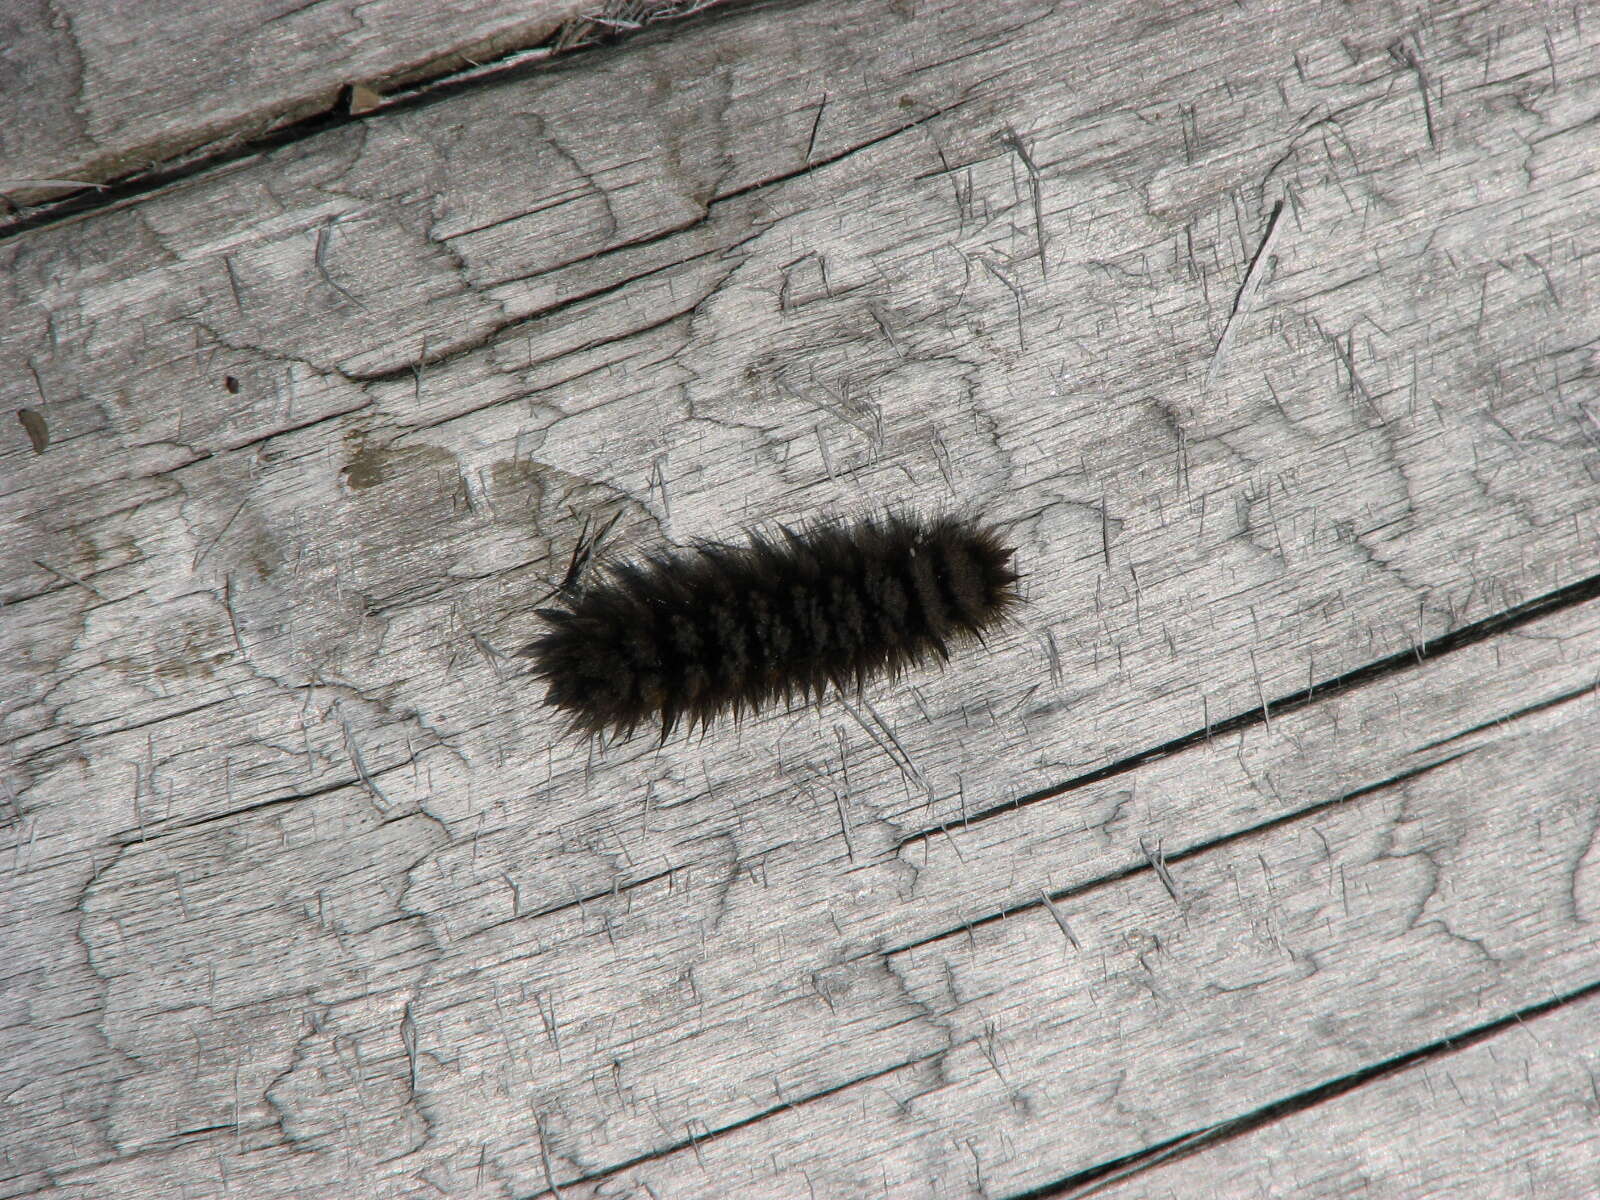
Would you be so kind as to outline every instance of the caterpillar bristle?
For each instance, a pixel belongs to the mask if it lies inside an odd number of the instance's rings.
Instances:
[[[823,519],[798,528],[778,525],[774,534],[752,532],[745,543],[699,542],[682,553],[660,554],[591,571],[589,579],[561,591],[562,608],[540,608],[546,630],[518,653],[533,659],[531,674],[547,683],[546,702],[565,712],[576,733],[630,735],[641,726],[659,724],[663,742],[677,726],[705,731],[718,719],[757,713],[775,704],[819,701],[829,689],[858,691],[874,678],[895,679],[930,660],[948,661],[953,644],[978,640],[1019,605],[1012,551],[996,528],[971,517],[890,515],[847,522]]]

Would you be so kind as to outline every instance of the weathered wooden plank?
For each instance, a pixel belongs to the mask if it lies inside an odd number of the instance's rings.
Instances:
[[[1524,1021],[1479,1044],[1430,1057],[1389,1077],[1305,1111],[1094,1193],[1109,1200],[1200,1195],[1251,1197],[1284,1194],[1312,1197],[1383,1196],[1581,1196],[1591,1193],[1600,1174],[1597,1078],[1600,1068],[1592,1034],[1600,1017],[1600,1003],[1591,997],[1543,1016]]]
[[[1300,830],[1308,810],[1483,744],[1413,785],[1390,785],[1343,817],[1344,863],[1363,861],[1361,814],[1517,766],[1553,805],[1584,760],[1561,751],[1592,680],[1596,618],[1586,608],[1290,712],[1276,703],[1599,570],[1588,354],[1599,82],[1588,29],[1450,12],[1420,30],[1357,10],[1330,29],[1220,8],[1147,24],[1129,7],[1068,15],[924,7],[887,28],[876,5],[753,10],[694,41],[593,56],[547,76],[384,116],[7,246],[6,396],[44,415],[51,442],[39,455],[19,424],[3,460],[11,848],[1,1094],[42,1132],[2,1147],[17,1190],[53,1179],[63,1193],[233,1187],[252,1195],[302,1195],[360,1173],[386,1194],[531,1192],[650,1157],[637,1169],[688,1189],[704,1130],[754,1173],[789,1134],[773,1108],[852,1111],[873,1090],[958,1072],[918,1140],[939,1140],[993,1109],[954,1117],[984,999],[941,1010],[928,959],[960,928],[1033,903],[1020,928],[1055,930],[1039,890],[1086,886],[1138,867],[1142,845],[1199,853],[1172,866],[1186,888],[1243,845],[1282,852],[1282,898],[1241,897],[1229,916],[1301,915],[1324,899]],[[580,528],[583,514],[621,506],[620,547],[891,498],[982,500],[1018,518],[1032,603],[992,655],[966,655],[950,672],[871,696],[907,761],[896,767],[870,711],[778,715],[704,740],[592,749],[552,741],[552,723],[495,652],[509,650]],[[1352,955],[1416,945],[1440,1009],[1390,1016],[1380,1034],[1406,1046],[1447,1035],[1457,984],[1426,926],[1341,929]],[[1485,1001],[1513,1009],[1549,980],[1540,970],[1583,973],[1583,928],[1534,924]],[[920,836],[1273,704],[1269,717],[1135,772],[966,827]],[[824,1169],[850,1179],[854,1145],[900,1146],[892,1124],[807,1125]],[[1213,353],[1275,201],[1274,269],[1212,376]],[[1261,1096],[1367,1062],[1375,1047],[1308,1035],[1321,1057],[1256,1083]],[[1583,859],[1569,825],[1484,856],[1480,871]],[[995,957],[1021,972],[990,1003],[1062,986],[1072,967],[996,941]],[[1094,1148],[1040,1142],[989,1177],[1061,1178]],[[1026,1073],[1054,1071],[1058,1030],[999,1019]],[[1099,888],[1163,931],[1146,872]],[[1226,1038],[1176,1022],[1159,1071]],[[1451,925],[1493,911],[1443,888],[1431,903]],[[1158,1126],[1129,1116],[1107,1147],[1148,1148]],[[1473,728],[1546,701],[1553,725]],[[1387,903],[1414,886],[1415,857],[1372,894]],[[1366,1002],[1346,959],[1328,995]],[[1306,1020],[1270,979],[1259,1007]],[[1300,825],[1205,848],[1299,813]]]
[[[724,1129],[682,1128],[673,1152],[615,1169],[591,1152],[594,1126],[559,1108],[549,1121],[558,1156],[589,1182],[563,1194],[586,1196],[1018,1195],[1090,1172],[1130,1155],[1243,1118],[1262,1108],[1573,991],[1591,991],[1600,975],[1600,943],[1591,933],[1598,891],[1593,699],[1570,711],[1533,718],[1425,774],[1362,794],[1320,813],[1231,839],[1169,867],[1175,897],[1149,868],[1057,901],[1070,935],[1043,905],[834,968],[827,1001],[846,1014],[876,973],[887,972],[922,1039],[905,1034],[899,1059],[799,1105],[775,1083],[756,1123]],[[1544,1162],[1593,1162],[1593,1111],[1580,1109],[1585,1143],[1551,1147]],[[443,1044],[489,1044],[458,1009],[438,1013]],[[600,1094],[608,1128],[627,1119],[629,1094]],[[744,1062],[726,1061],[692,1086],[703,1097]],[[638,1089],[633,1098],[669,1109],[678,1095]],[[1482,1159],[1456,1168],[1466,1179],[1490,1174],[1497,1164]],[[1210,772],[1200,765],[1190,774],[1197,794],[1214,792]],[[1507,1139],[1524,1143],[1538,1134],[1532,1123]],[[530,1150],[522,1185],[538,1187]],[[1316,1165],[1285,1162],[1290,1178]]]
[[[548,54],[560,44],[712,3],[689,4],[660,0],[608,4],[600,0],[474,0],[446,5],[325,3],[169,4],[157,8],[41,0],[13,0],[0,15],[0,93],[8,116],[0,131],[0,205],[33,203],[72,190],[72,184],[99,184],[148,169],[203,146],[240,142],[334,108],[350,87],[362,86],[382,95],[509,56]]]
[[[1434,1040],[1560,989],[1544,972],[1596,965],[1567,909],[1590,904],[1594,797],[1524,760],[1524,747],[1589,779],[1600,606],[1589,604],[1334,697],[1107,780],[928,841],[868,820],[845,834],[810,806],[795,814],[792,779],[744,798],[702,800],[641,816],[638,801],[551,829],[549,810],[489,802],[480,818],[433,824],[424,808],[460,791],[513,793],[526,764],[469,768],[441,754],[377,778],[391,817],[356,780],[318,796],[187,829],[153,829],[104,860],[83,902],[81,944],[64,937],[39,904],[24,909],[51,997],[103,991],[99,1006],[79,1014],[82,1071],[117,1078],[90,1032],[103,1026],[140,1066],[138,1089],[118,1088],[119,1165],[87,1175],[91,1191],[119,1178],[212,1177],[184,1148],[193,1129],[230,1168],[239,1145],[270,1147],[280,1134],[332,1158],[397,1159],[402,1177],[475,1145],[513,1196],[537,1189],[545,1155],[525,1114],[542,1113],[562,1182],[681,1145],[638,1171],[652,1185],[730,1189],[732,1164],[701,1177],[693,1163],[701,1135],[760,1118],[731,1143],[756,1173],[772,1148],[810,1144],[814,1177],[899,1143],[898,1126],[864,1126],[856,1110],[900,1086],[929,1087],[975,1052],[965,1026],[905,979],[969,958],[968,941],[1022,928],[1029,948],[1061,955],[1012,976],[1048,982],[1089,962],[1151,949],[1137,936],[1117,949],[1115,931],[1139,925],[1165,945],[1206,927],[1230,952],[1210,964],[1214,979],[1258,971],[1267,1007],[1300,977],[1294,963],[1336,955],[1314,937],[1346,939],[1339,975],[1323,975],[1315,994],[1372,1033],[1311,1036],[1256,1104]],[[1474,973],[1452,953],[1430,957],[1443,920],[1470,933],[1485,917],[1455,907],[1478,872],[1572,889],[1571,906],[1547,906],[1524,886],[1506,893],[1518,917],[1495,936],[1514,940],[1516,961]],[[1161,1128],[1129,1119],[1118,1132],[1031,1155],[1032,1169],[1064,1175],[1162,1140]],[[611,856],[615,891],[536,909],[574,859]],[[1513,752],[1531,780],[1547,777],[1550,796],[1507,805],[1479,760]],[[1243,906],[1233,915],[1173,905],[1143,865],[1146,846],[1162,850],[1186,895]],[[1107,1073],[1127,1067],[1129,1047],[1108,1031],[1148,1010],[1104,995],[1098,1061]],[[1408,852],[1440,831],[1459,838],[1423,911],[1426,858]],[[254,1194],[294,1193],[297,1163],[266,1154]],[[1010,1008],[996,1020],[1008,1047],[1065,1052],[1060,1038],[1028,1035]],[[1073,951],[1037,900],[1041,889],[1094,888],[1056,903],[1084,950]],[[1345,990],[1388,986],[1420,1008],[1406,1019]],[[1214,1026],[1170,1012],[1162,1026],[1213,1050]],[[170,789],[202,781],[195,755],[174,754]],[[1238,1115],[1171,1111],[1174,1135]],[[1167,965],[1184,983],[1184,1002],[1207,989],[1197,968]],[[44,857],[74,832],[47,830],[31,852]],[[1513,866],[1477,850],[1486,841],[1527,856]],[[1349,851],[1325,860],[1317,832],[1335,844],[1348,824]],[[1301,910],[1339,911],[1350,896],[1351,915],[1321,926]],[[1526,840],[1500,837],[1495,812],[1519,825]],[[34,868],[23,879],[56,881],[75,872]],[[219,733],[213,717],[196,716],[192,737]],[[1446,999],[1492,986],[1476,1008]],[[137,759],[143,739],[121,735],[120,754]],[[1396,932],[1393,912],[1413,908],[1415,927]],[[843,1112],[847,1130],[804,1123]],[[972,1100],[971,1122],[1004,1117]],[[1185,1058],[1144,1045],[1143,1057],[1181,1063]],[[1193,1093],[1196,1101],[1231,1097],[1225,1086]],[[1406,967],[1367,969],[1404,950]],[[1386,828],[1396,857],[1373,856]],[[150,1012],[184,1013],[181,1023],[150,1022]],[[1251,864],[1238,895],[1228,869]],[[60,1053],[38,1056],[41,1083]]]
[[[615,228],[564,210],[554,150],[508,167],[490,151],[496,114],[524,125],[504,92],[428,110],[356,146],[347,134],[92,223],[40,233],[12,246],[19,335],[8,344],[11,377],[44,393],[57,444],[35,458],[18,441],[10,461],[22,486],[7,498],[22,535],[5,550],[23,596],[82,592],[50,569],[91,581],[140,555],[150,522],[171,534],[174,560],[216,582],[236,575],[232,600],[246,631],[300,614],[279,678],[356,677],[409,687],[418,653],[429,677],[461,662],[459,639],[436,636],[448,612],[508,648],[530,627],[521,600],[577,534],[568,508],[625,503],[631,540],[724,530],[738,510],[781,516],[891,495],[985,499],[1015,517],[1033,589],[1032,634],[1054,639],[1071,675],[1046,684],[1047,653],[1015,642],[1008,658],[965,660],[929,708],[961,722],[965,758],[990,764],[981,779],[939,765],[940,727],[907,699],[885,715],[928,730],[909,752],[940,795],[991,804],[1203,725],[1595,572],[1593,447],[1579,373],[1590,313],[1581,200],[1593,145],[1581,135],[1535,187],[1518,168],[1528,132],[1461,112],[1456,136],[1484,146],[1442,175],[1427,144],[1402,145],[1390,133],[1408,99],[1387,80],[1348,83],[1338,100],[1371,110],[1366,141],[1347,181],[1327,161],[1295,190],[1297,214],[1321,235],[1279,238],[1295,332],[1234,339],[1235,362],[1212,393],[1198,392],[1227,304],[1206,310],[1207,278],[1180,256],[1156,287],[1102,253],[1150,264],[1195,232],[1108,195],[1070,267],[1027,284],[1029,322],[1074,331],[1066,360],[1015,354],[1010,298],[977,259],[1032,210],[1012,153],[993,148],[998,99],[966,125],[952,111],[949,142],[987,148],[967,173],[993,204],[964,246],[947,176],[913,177],[936,160],[932,132],[857,82],[871,146],[785,184],[746,191],[777,169],[803,170],[815,111],[792,110],[790,136],[756,125],[729,153],[671,170],[671,138],[638,122],[657,69],[648,52],[585,68],[558,110],[537,81],[532,105],[553,125],[569,110],[606,118],[623,132],[575,196],[644,195],[612,204]],[[460,148],[460,129],[505,179],[491,194],[461,181],[474,208],[434,235],[434,213],[456,211],[450,194],[407,200],[424,158]],[[1085,100],[1011,91],[1025,124],[1060,115],[1053,170],[1082,161],[1074,144],[1113,137],[1101,117],[1074,122]],[[729,43],[758,36],[762,20],[820,43],[818,61],[855,30],[804,10],[719,25]],[[800,301],[833,205],[884,245],[837,251],[825,290]],[[284,235],[246,262],[236,214],[254,212],[271,178],[275,206],[297,196]],[[1163,158],[1171,129],[1111,143],[1095,177],[1114,178]],[[1344,352],[1312,330],[1365,328],[1370,316],[1396,345],[1345,372]],[[1530,238],[1572,248],[1525,277],[1483,257]],[[371,637],[316,615],[334,593],[371,596]],[[432,620],[382,631],[389,653],[372,674],[370,656],[391,607],[432,595]],[[52,312],[64,248],[94,257],[75,304]],[[939,87],[980,91],[992,65],[958,58]],[[1242,112],[1277,86],[1260,68],[1232,82]],[[1575,32],[1558,62],[1560,104],[1590,81],[1561,72],[1583,61]],[[1546,54],[1543,38],[1496,44],[1505,69]],[[1254,152],[1281,156],[1298,124],[1284,117]],[[1382,192],[1391,221],[1343,196],[1356,184]],[[498,515],[537,496],[551,510],[532,523]],[[1131,87],[1136,65],[1111,61],[1097,81]],[[1178,317],[1152,307],[1155,290],[1193,303]],[[1342,237],[1375,247],[1355,275]],[[1486,169],[1507,190],[1488,207],[1479,204]],[[181,236],[193,249],[173,264],[157,246]],[[726,83],[750,111],[778,106]],[[446,237],[465,266],[423,246]],[[829,395],[871,400],[855,418]],[[707,38],[697,49],[709,62],[731,46]],[[706,134],[723,106],[708,83]],[[1041,21],[1013,36],[1060,37]],[[546,149],[582,141],[548,129]]]

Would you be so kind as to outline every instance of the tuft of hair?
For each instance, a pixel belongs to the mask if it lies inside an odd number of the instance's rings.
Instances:
[[[547,629],[518,653],[533,660],[531,675],[547,682],[546,702],[567,714],[574,730],[591,734],[622,733],[659,723],[663,742],[679,723],[706,728],[718,717],[756,713],[773,704],[817,700],[830,688],[860,690],[869,679],[896,677],[910,668],[948,658],[951,646],[982,638],[1020,602],[1011,565],[1014,553],[997,529],[973,517],[892,514],[853,521],[819,520],[794,530],[780,525],[775,533],[751,532],[743,544],[709,542],[602,569],[582,585],[562,594],[562,607],[539,609]]]

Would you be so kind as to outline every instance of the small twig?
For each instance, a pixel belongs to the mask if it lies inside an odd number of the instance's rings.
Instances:
[[[368,770],[360,753],[347,719],[341,707],[339,715],[345,738],[346,747],[361,782],[378,803],[381,811],[386,812],[394,808],[375,783]]]
[[[235,611],[232,602],[231,588],[232,578],[231,574],[225,578],[223,593],[223,604],[229,618],[230,626],[240,658],[246,658],[245,650]]]
[[[1384,416],[1356,371],[1353,353],[1353,330],[1346,341],[1335,336],[1328,338],[1340,360],[1344,365],[1348,376],[1351,392],[1359,396],[1379,421],[1383,421]]]
[[[109,601],[109,597],[94,585],[68,572],[37,559],[32,560],[37,566],[68,583],[77,585],[86,589],[102,600]]]
[[[1154,849],[1150,848],[1141,837],[1140,849],[1170,897],[1181,907],[1183,903],[1178,887],[1168,868],[1165,857],[1162,853],[1159,842]]]
[[[506,676],[500,664],[500,655],[479,633],[471,633],[470,639],[491,667],[500,682],[505,682]]]
[[[848,858],[850,862],[855,862],[855,855],[848,824],[839,793],[835,791],[833,796],[843,839],[846,845]]]
[[[1081,945],[1070,928],[1064,914],[1051,899],[1046,891],[1041,888],[1039,895],[1042,902],[1056,922],[1063,934],[1075,950],[1081,951]]]
[[[1210,388],[1221,368],[1236,332],[1253,303],[1255,295],[1265,274],[1266,264],[1278,231],[1285,202],[1280,199],[1274,207],[1261,243],[1249,266],[1219,340],[1207,374],[1206,387]]]
[[[1014,152],[1023,164],[1028,175],[1036,230],[1037,250],[1043,278],[1048,278],[1046,251],[1047,240],[1042,217],[1042,192],[1040,172],[1018,133],[1009,124],[1001,134],[1001,143]]]
[[[889,739],[888,744],[849,702],[841,692],[839,698],[842,705],[891,760],[907,779],[925,791],[929,788],[925,779],[908,757],[893,732],[864,698],[861,702]]]
[[[561,1192],[556,1184],[544,1126],[544,1114],[540,1113],[534,1115],[539,1145],[539,1151],[546,1182],[546,1192],[556,1200],[560,1200]]]
[[[226,533],[238,516],[248,499],[248,495],[240,501],[240,502],[228,519],[208,543],[197,555],[192,565],[192,569],[197,569],[203,560],[217,544]]]
[[[328,271],[325,261],[325,256],[332,229],[338,222],[338,217],[319,227],[314,257],[314,263],[323,280],[339,294],[366,312],[369,307],[336,281]]]
[[[1023,322],[1023,296],[1021,287],[1007,277],[986,257],[979,255],[978,259],[985,268],[1012,293],[1016,309],[1017,328],[1020,352],[1026,350]]]
[[[820,124],[828,99],[827,93],[824,92],[818,106],[808,140],[805,162],[808,167],[811,163]]]
[[[1426,131],[1430,147],[1437,149],[1438,145],[1430,95],[1430,87],[1428,78],[1417,52],[1402,40],[1394,43],[1390,48],[1391,57],[1415,73],[1423,105]]]
[[[900,344],[883,308],[878,303],[869,303],[868,311],[880,328],[897,358],[904,360],[906,355]]]
[[[671,520],[670,501],[663,466],[669,452],[661,451],[653,456],[650,474],[647,484],[648,492],[660,491],[662,512],[666,524],[670,526]]]
[[[567,570],[560,584],[540,598],[539,604],[557,595],[569,596],[576,590],[584,572],[603,541],[622,514],[619,508],[591,537],[590,532],[591,518],[586,515],[583,528],[574,546]]]
[[[223,262],[234,302],[237,310],[241,313],[243,312],[241,288],[231,254],[223,256]]]
[[[1040,638],[1047,658],[1050,680],[1053,686],[1060,687],[1064,682],[1064,671],[1059,648],[1052,629],[1047,626]]]
[[[1253,648],[1249,651],[1265,728],[1269,736],[1272,730],[1271,716],[1269,704],[1265,694],[1259,667],[1255,657],[1255,652]]]

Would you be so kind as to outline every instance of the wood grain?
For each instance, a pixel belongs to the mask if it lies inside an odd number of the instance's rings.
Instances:
[[[1450,1040],[1577,1011],[1595,982],[1595,660],[1600,651],[1600,403],[1594,395],[1595,30],[1562,11],[1446,8],[1422,23],[1376,6],[1322,13],[829,3],[733,8],[670,39],[657,35],[389,110],[0,241],[0,386],[18,419],[0,450],[0,696],[8,764],[0,797],[0,1196],[201,1195],[1012,1195],[1160,1178],[1340,1111],[1358,1137]],[[587,520],[620,511],[611,554],[885,502],[981,508],[1015,532],[1029,600],[1015,627],[942,673],[663,745],[565,742],[512,660]],[[1590,1161],[1567,1090],[1525,1119],[1569,1140],[1544,1165]],[[1492,1182],[1492,1170],[1434,1164],[1415,1178]],[[1314,1182],[1333,1160],[1306,1151],[1284,1177]]]
[[[674,1152],[618,1169],[585,1160],[589,1140],[563,1120],[558,1145],[590,1177],[576,1195],[1018,1195],[1216,1127],[1563,994],[1593,991],[1600,944],[1585,931],[1596,908],[1594,699],[1574,711],[1532,723],[1429,770],[1254,832],[1243,832],[1169,864],[1171,892],[1151,866],[1084,887],[1054,902],[1071,936],[1042,902],[904,944],[839,964],[824,975],[835,1014],[853,1013],[877,974],[888,972],[907,1018],[898,1055],[880,1054],[849,1086],[813,1091],[800,1106],[772,1094],[761,1121],[743,1128],[685,1129]],[[1595,1161],[1591,1111],[1567,1086],[1564,1102],[1537,1111],[1590,1131],[1572,1166]],[[1189,762],[1189,783],[1198,797],[1219,791],[1206,762]],[[447,1043],[464,1032],[457,1009],[439,1025]],[[1457,1168],[1465,1179],[1486,1174],[1493,1159]]]
[[[1227,1144],[1095,1193],[1114,1200],[1208,1194],[1223,1197],[1273,1195],[1289,1190],[1310,1197],[1442,1195],[1583,1195],[1600,1175],[1600,1139],[1597,1135],[1596,1060],[1592,1031],[1600,1012],[1592,995],[1550,1014],[1517,1021],[1484,1041],[1425,1060],[1310,1111],[1276,1121]]]
[[[139,173],[205,147],[212,154],[342,106],[360,112],[382,98],[502,61],[529,61],[610,31],[628,29],[661,15],[717,2],[674,3],[669,0],[523,0],[473,0],[448,4],[291,2],[267,0],[221,5],[189,1],[151,6],[84,3],[79,0],[10,0],[0,15],[0,89],[8,115],[0,131],[0,207],[37,203],[85,184],[101,184]],[[372,93],[365,106],[349,96],[356,86]]]

